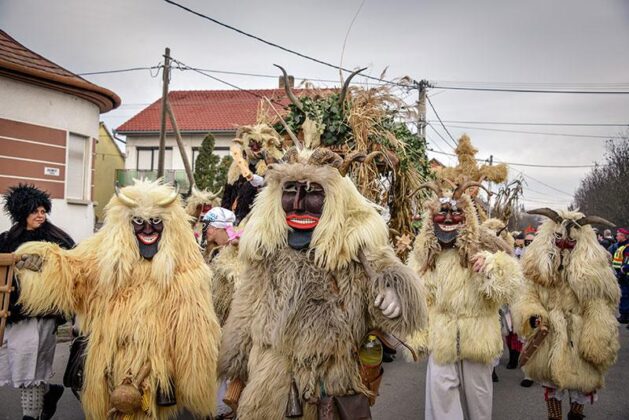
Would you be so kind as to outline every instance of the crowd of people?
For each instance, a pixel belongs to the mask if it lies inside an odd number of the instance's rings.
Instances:
[[[328,149],[288,150],[283,159],[271,162],[259,145],[248,151],[249,140],[232,151],[237,158],[222,204],[211,194],[209,203],[189,198],[188,212],[176,190],[159,182],[140,181],[116,191],[108,206],[104,227],[79,245],[47,219],[52,207],[48,194],[32,186],[20,185],[5,193],[5,208],[15,224],[0,236],[0,252],[14,252],[19,259],[5,338],[0,349],[0,384],[21,388],[23,419],[51,419],[64,387],[49,383],[55,347],[55,327],[71,318],[85,347],[69,358],[68,374],[88,418],[167,418],[183,408],[200,418],[274,419],[278,418],[331,419],[369,418],[383,373],[382,354],[375,369],[367,369],[359,354],[366,337],[378,337],[392,352],[403,343],[413,357],[427,359],[425,419],[487,420],[492,418],[493,383],[499,380],[495,368],[506,344],[509,354],[507,369],[523,368],[522,386],[542,385],[549,420],[562,419],[562,399],[569,399],[568,420],[583,419],[584,404],[594,402],[607,370],[615,362],[619,346],[617,322],[629,323],[629,230],[620,227],[612,244],[610,230],[597,237],[591,224],[609,224],[605,220],[573,211],[531,210],[545,219],[537,231],[507,233],[503,222],[485,217],[474,198],[482,183],[463,178],[421,185],[435,194],[425,202],[420,227],[407,263],[400,261],[389,242],[389,229],[377,206],[365,199],[345,172],[352,163]],[[193,225],[200,222],[199,237],[195,238]]]

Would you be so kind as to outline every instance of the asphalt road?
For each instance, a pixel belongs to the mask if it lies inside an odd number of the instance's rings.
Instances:
[[[385,364],[385,374],[381,385],[379,398],[372,410],[374,420],[412,420],[423,419],[426,363],[410,364],[398,359],[392,363]],[[536,385],[530,388],[523,388],[518,386],[523,374],[518,370],[506,370],[504,366],[506,362],[504,358],[497,370],[500,381],[494,385],[494,420],[516,420],[547,419],[542,388]],[[606,388],[599,393],[599,399],[594,405],[585,407],[586,420],[629,420],[629,331],[623,325],[620,329],[621,348],[617,362],[608,373]],[[0,420],[12,420],[21,419],[19,391],[4,386],[0,391]],[[55,419],[64,420],[84,420],[80,405],[70,391],[66,390],[61,400]],[[59,383],[67,360],[69,343],[59,343],[57,348],[53,381]],[[178,420],[193,419],[188,414],[182,414]],[[567,413],[566,404],[563,411]]]

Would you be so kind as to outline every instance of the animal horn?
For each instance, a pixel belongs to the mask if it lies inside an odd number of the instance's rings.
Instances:
[[[120,185],[116,182],[115,187],[115,194],[120,201],[126,206],[132,208],[137,206],[137,203],[132,199],[125,195],[120,189]]]
[[[470,188],[475,186],[480,188],[484,190],[490,195],[492,194],[491,191],[490,191],[479,182],[471,181],[469,181],[462,184],[457,187],[453,194],[453,199],[458,200],[466,190]]]
[[[552,220],[556,223],[561,223],[563,219],[562,218],[556,211],[549,208],[540,208],[536,209],[527,211],[528,214],[537,215],[541,215],[547,217]]]
[[[587,216],[577,220],[577,224],[581,225],[579,226],[584,226],[590,224],[596,224],[605,225],[610,227],[614,227],[617,226],[613,223],[605,219],[598,216]]]
[[[328,165],[339,169],[343,162],[342,158],[337,154],[329,149],[323,148],[316,148],[308,159],[308,164],[319,166]]]
[[[282,71],[284,79],[284,85],[286,93],[286,94],[291,101],[300,111],[304,112],[303,104],[301,102],[293,93],[288,81],[288,75],[286,71],[283,67],[276,64],[273,65],[277,67]]]
[[[219,196],[222,192],[223,191],[223,187],[222,187],[215,193],[211,193],[209,200],[213,200]]]
[[[440,186],[433,182],[429,182],[421,184],[415,191],[413,191],[409,196],[409,198],[411,198],[417,194],[420,190],[425,189],[430,189],[435,192],[435,194],[439,197],[443,196],[443,192]]]
[[[376,151],[369,153],[365,158],[363,163],[366,164],[368,164],[379,156],[384,156],[384,153],[380,151]]]
[[[345,158],[342,163],[338,169],[341,175],[344,176],[348,173],[351,166],[353,162],[358,161],[364,161],[366,157],[365,153],[360,151],[354,151]]]
[[[345,81],[341,90],[339,97],[339,103],[342,107],[344,104],[345,98],[352,78],[361,72],[367,69],[367,67],[366,67],[355,71],[351,73]]]
[[[174,202],[177,198],[179,194],[179,188],[178,184],[175,190],[174,190],[172,194],[165,198],[157,202],[156,204],[161,207],[165,207],[169,205]]]
[[[294,146],[298,148],[299,150],[303,149],[303,144],[302,146],[301,142],[287,124],[279,112],[278,112],[269,99],[269,98],[266,97],[264,98],[268,104],[278,117],[281,124],[284,128],[293,142]]]

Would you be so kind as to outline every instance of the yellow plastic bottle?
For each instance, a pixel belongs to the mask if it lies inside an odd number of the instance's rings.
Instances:
[[[379,339],[374,335],[368,335],[367,340],[364,341],[360,349],[359,354],[360,359],[363,366],[368,367],[373,367],[378,366],[382,363],[383,355],[383,347]]]

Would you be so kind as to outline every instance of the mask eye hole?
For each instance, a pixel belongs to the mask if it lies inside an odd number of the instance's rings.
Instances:
[[[288,182],[284,184],[283,189],[284,192],[297,192],[297,188],[296,183],[292,182]]]
[[[160,224],[162,221],[162,219],[160,218],[151,218],[150,221],[151,224]]]
[[[144,220],[142,218],[138,217],[134,217],[132,220],[133,223],[137,225],[142,225],[144,224]]]
[[[564,236],[561,233],[557,232],[555,232],[554,235],[556,239],[560,239]]]

